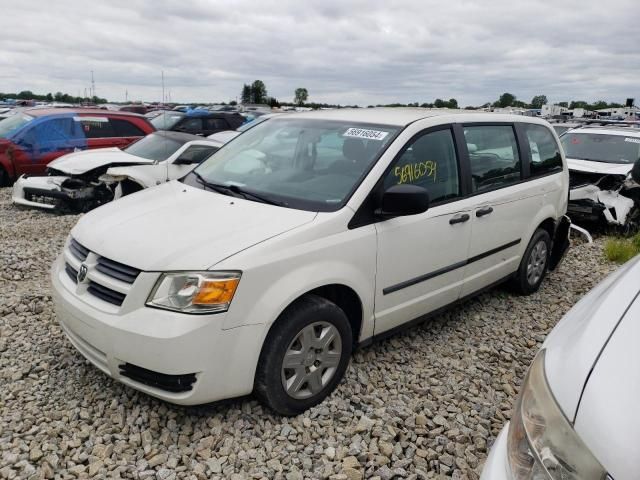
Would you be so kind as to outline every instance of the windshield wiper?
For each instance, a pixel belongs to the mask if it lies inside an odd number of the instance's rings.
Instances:
[[[204,187],[209,188],[221,194],[249,199],[263,203],[273,205],[286,207],[288,203],[279,201],[257,194],[248,191],[243,189],[237,185],[228,185],[212,183],[203,178],[198,172],[192,172]]]
[[[263,196],[246,190],[237,185],[234,184],[230,185],[223,185],[221,186],[237,194],[242,195],[246,199],[252,199],[259,202],[267,204],[285,207],[287,206],[287,203]]]

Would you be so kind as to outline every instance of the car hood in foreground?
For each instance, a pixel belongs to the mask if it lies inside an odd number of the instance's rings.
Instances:
[[[567,158],[567,163],[569,171],[575,171],[591,173],[596,173],[606,175],[627,175],[633,167],[633,164],[610,163],[584,160]]]
[[[154,160],[147,159],[129,154],[115,147],[100,149],[79,151],[64,155],[48,164],[48,167],[70,175],[80,175],[100,167],[111,165],[153,164]]]
[[[545,370],[550,387],[563,412],[570,421],[575,418],[582,391],[586,381],[609,337],[637,294],[640,283],[640,258],[629,262],[605,279],[573,307],[549,334],[543,346],[547,351],[545,355]],[[601,255],[600,250],[595,250],[593,255]]]
[[[228,196],[188,186],[175,180],[163,185],[139,192],[107,204],[85,215],[72,230],[71,235],[85,247],[109,259],[147,271],[194,270],[204,270],[238,252],[311,221],[315,218],[316,213],[265,204]]]
[[[637,343],[640,338],[640,302],[637,296],[601,353],[584,389],[576,417],[575,429],[591,451],[615,480],[637,478],[640,471],[640,416],[638,412],[638,401],[640,397],[640,350]],[[638,275],[624,280],[633,283],[638,291]]]

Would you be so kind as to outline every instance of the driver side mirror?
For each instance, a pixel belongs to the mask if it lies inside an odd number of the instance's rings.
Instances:
[[[383,193],[379,209],[375,212],[377,216],[386,219],[401,216],[415,215],[426,212],[429,207],[429,195],[426,189],[418,185],[406,184],[398,184],[390,187]]]

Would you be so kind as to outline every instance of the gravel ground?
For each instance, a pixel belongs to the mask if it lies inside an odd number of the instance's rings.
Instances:
[[[309,478],[353,479],[366,478],[434,478],[440,476],[477,480],[492,441],[508,417],[525,371],[546,334],[578,299],[615,267],[602,260],[602,239],[593,246],[576,245],[558,271],[550,275],[537,295],[518,297],[498,288],[421,326],[356,352],[342,384],[326,402],[295,418],[279,418],[250,398],[193,408],[177,407],[152,398],[114,382],[82,358],[65,338],[53,315],[47,270],[77,218],[19,209],[10,205],[10,188],[0,191],[0,478],[137,478],[141,479],[208,478],[283,478],[290,480]]]

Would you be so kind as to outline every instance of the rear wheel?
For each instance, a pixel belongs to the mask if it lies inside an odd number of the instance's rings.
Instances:
[[[254,391],[261,400],[275,411],[283,415],[296,415],[321,402],[333,391],[342,378],[347,367],[352,348],[352,331],[347,317],[339,307],[326,299],[313,295],[307,295],[297,301],[284,312],[270,331],[262,350],[255,378]]]
[[[548,267],[551,249],[551,237],[547,231],[539,228],[534,233],[526,249],[517,272],[511,283],[514,289],[520,294],[527,295],[534,293],[538,290],[546,274]]]
[[[9,176],[5,169],[1,166],[0,167],[0,187],[5,187],[10,185],[10,181]]]

